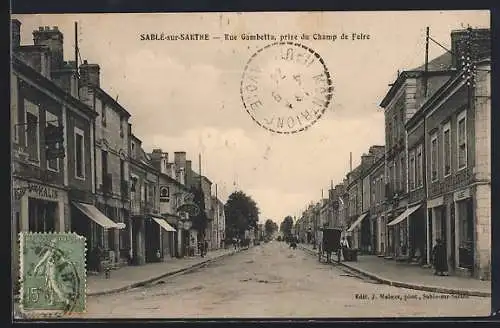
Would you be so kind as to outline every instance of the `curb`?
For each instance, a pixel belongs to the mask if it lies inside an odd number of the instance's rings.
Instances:
[[[246,249],[240,249],[240,250],[220,255],[215,257],[183,268],[168,272],[164,273],[160,275],[122,287],[117,288],[108,290],[89,293],[86,294],[86,296],[99,296],[113,294],[144,286],[145,285],[159,279],[175,275],[181,273],[185,273],[204,266],[210,263],[225,257],[231,256]]]
[[[392,286],[397,287],[424,291],[447,294],[454,294],[470,296],[483,297],[491,297],[491,292],[486,292],[474,290],[470,290],[456,289],[444,287],[430,286],[421,285],[403,282],[396,281],[381,277],[377,275],[367,271],[357,268],[346,263],[340,262],[341,265],[346,267],[356,272],[373,279],[381,283]],[[316,256],[318,253],[311,250],[300,246],[297,247],[301,249],[307,253]]]

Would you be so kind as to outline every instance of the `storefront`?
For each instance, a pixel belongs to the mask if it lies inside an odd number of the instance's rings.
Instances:
[[[16,234],[21,231],[38,232],[62,232],[69,231],[69,220],[65,220],[68,216],[64,214],[68,213],[68,197],[67,190],[60,186],[51,185],[34,182],[22,179],[15,178],[13,185],[14,190],[17,194],[13,204],[13,212],[15,220]]]
[[[133,264],[140,265],[147,263],[159,262],[165,259],[168,254],[165,253],[165,249],[167,248],[164,243],[165,241],[164,234],[171,234],[176,231],[166,220],[166,218],[158,215],[149,214],[145,215],[140,215],[131,217],[132,243]]]
[[[353,248],[360,249],[362,245],[362,241],[366,240],[366,238],[363,238],[363,233],[362,235],[363,231],[365,236],[368,233],[368,238],[370,233],[365,230],[367,229],[362,229],[362,224],[365,218],[368,214],[369,213],[363,213],[355,220],[347,230],[345,235],[347,239],[349,242],[350,247]]]
[[[385,254],[386,249],[387,227],[386,217],[383,215],[381,215],[377,217],[377,247],[376,251],[379,256],[384,256]]]
[[[455,192],[453,196],[455,217],[455,243],[456,247],[455,256],[455,263],[457,264],[457,268],[459,272],[465,275],[472,275],[474,263],[474,221],[473,204],[470,189],[468,188]]]
[[[98,248],[108,253],[104,255],[114,266],[117,261],[117,257],[115,252],[110,246],[108,236],[118,230],[125,228],[125,224],[115,222],[108,217],[92,204],[85,203],[76,201],[72,201],[71,206],[71,215],[72,221],[71,230],[78,234],[86,237],[87,247],[87,258],[89,266],[89,270],[97,271],[98,267],[97,265],[98,261],[96,258],[91,258]]]
[[[422,206],[420,205],[421,204],[409,207],[400,214],[394,219],[390,221],[387,225],[391,233],[392,245],[391,249],[393,252],[392,254],[396,259],[407,260],[410,258],[410,251],[409,220],[410,216]]]

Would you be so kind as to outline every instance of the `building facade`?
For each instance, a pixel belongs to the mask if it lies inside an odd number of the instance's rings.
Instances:
[[[129,147],[130,126],[128,120],[131,115],[114,99],[100,87],[100,68],[98,64],[90,64],[85,61],[80,67],[80,81],[79,92],[81,100],[96,111],[99,116],[96,120],[94,136],[94,162],[95,170],[94,174],[95,184],[95,207],[108,218],[119,225],[120,229],[110,229],[106,226],[94,225],[92,233],[95,239],[100,239],[100,243],[103,248],[110,251],[110,260],[123,264],[128,263],[131,247],[128,236],[131,228],[125,224],[130,215]]]
[[[92,133],[96,113],[78,99],[77,84],[77,77],[72,70],[65,71],[68,62],[64,62],[62,49],[63,37],[58,28],[41,27],[33,33],[35,45],[20,46],[20,35],[21,23],[17,20],[12,20],[13,37],[11,81],[11,130],[13,191],[14,195],[12,204],[13,268],[18,268],[18,246],[16,242],[20,231],[41,232],[65,232],[74,231],[75,216],[71,215],[71,201],[93,203],[92,194],[94,185],[92,160]],[[67,78],[65,83],[61,83],[60,77]]]
[[[387,238],[386,257],[404,260],[412,258],[420,252],[421,242],[416,240],[412,240],[410,236],[416,236],[413,232],[422,230],[425,211],[420,210],[424,203],[409,203],[407,179],[408,171],[408,161],[407,136],[405,126],[408,120],[412,118],[426,97],[441,87],[451,76],[451,56],[448,52],[427,63],[427,72],[423,66],[400,73],[388,92],[385,96],[380,105],[384,109],[385,121],[385,173],[386,181],[385,194],[387,199],[385,216],[388,230]]]
[[[425,116],[425,145],[426,151],[427,207],[427,248],[429,252],[437,239],[441,239],[446,246],[449,271],[458,275],[472,276],[482,279],[490,279],[491,266],[490,253],[491,248],[490,239],[491,206],[490,185],[491,181],[490,116],[491,107],[490,94],[489,30],[472,30],[468,31],[453,31],[452,36],[453,48],[460,50],[459,42],[469,34],[477,45],[474,64],[477,68],[475,76],[465,76],[459,68],[456,74],[425,103],[421,110]],[[454,66],[461,67],[460,51],[454,61]]]

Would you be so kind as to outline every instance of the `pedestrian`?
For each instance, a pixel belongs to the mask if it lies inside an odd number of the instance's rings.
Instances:
[[[341,252],[344,262],[346,259],[346,257],[347,251],[345,250],[349,249],[349,244],[346,238],[344,237],[343,236],[340,242]]]
[[[205,240],[204,243],[204,254],[206,255],[208,251],[209,243],[208,245],[208,240]]]
[[[436,243],[432,251],[432,260],[434,267],[434,275],[441,275],[439,276],[446,275],[448,269],[447,256],[446,252],[446,248],[444,244],[441,239],[436,239]]]

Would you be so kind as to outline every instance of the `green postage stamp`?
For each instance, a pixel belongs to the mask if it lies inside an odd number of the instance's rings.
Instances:
[[[59,316],[74,313],[81,313],[85,311],[86,303],[86,283],[85,238],[73,233],[35,233],[21,232],[20,237],[20,297],[20,309],[23,314],[29,317]]]

